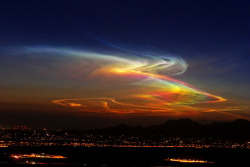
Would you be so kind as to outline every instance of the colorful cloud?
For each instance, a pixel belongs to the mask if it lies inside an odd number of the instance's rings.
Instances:
[[[82,62],[81,66],[75,67],[81,74],[81,80],[84,84],[88,83],[93,89],[96,92],[92,93],[88,91],[88,98],[84,89],[82,93],[84,98],[57,99],[52,101],[53,103],[72,108],[88,113],[101,113],[130,114],[158,114],[185,115],[194,114],[204,109],[204,108],[197,107],[197,104],[221,102],[227,100],[221,97],[204,92],[182,81],[173,78],[174,76],[182,74],[187,70],[187,64],[181,57],[154,54],[154,56],[143,53],[107,53],[106,54],[100,53],[74,50],[70,49],[40,48],[29,48],[29,52],[43,54],[58,55],[72,58]],[[216,109],[210,109],[212,108],[204,110],[211,111],[216,111]],[[96,97],[92,97],[95,93]]]

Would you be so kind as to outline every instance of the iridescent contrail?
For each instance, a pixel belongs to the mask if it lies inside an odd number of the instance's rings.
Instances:
[[[83,82],[91,82],[99,90],[106,89],[107,86],[103,86],[103,84],[107,85],[111,88],[113,87],[110,92],[106,93],[100,92],[97,97],[86,98],[65,99],[53,100],[53,103],[64,106],[73,107],[85,112],[104,113],[115,113],[126,114],[130,113],[139,114],[162,114],[167,113],[177,115],[198,111],[200,110],[199,107],[194,107],[193,105],[201,103],[207,103],[222,102],[227,100],[221,97],[204,92],[182,81],[172,78],[176,75],[183,74],[187,68],[187,64],[182,58],[173,56],[163,55],[158,55],[138,54],[118,53],[106,54],[68,49],[42,48],[30,48],[29,51],[34,52],[39,52],[44,54],[48,53],[58,55],[62,55],[73,58],[77,57],[79,61],[83,61],[84,65],[77,68],[84,73],[84,78],[88,78]]]

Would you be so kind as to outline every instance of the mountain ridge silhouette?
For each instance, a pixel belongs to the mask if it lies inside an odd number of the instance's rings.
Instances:
[[[180,119],[178,120],[169,120],[165,122],[158,125],[142,126],[131,126],[124,124],[122,124],[115,126],[99,129],[92,129],[87,132],[89,133],[107,135],[116,135],[139,136],[146,136],[144,137],[155,135],[153,136],[186,137],[222,137],[239,138],[250,139],[250,121],[239,119],[233,121],[227,122],[215,122],[208,124],[201,124],[195,121],[188,119]]]

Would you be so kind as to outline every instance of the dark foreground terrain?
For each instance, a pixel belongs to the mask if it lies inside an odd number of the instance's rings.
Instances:
[[[21,166],[19,167],[26,166],[110,166],[114,167],[118,166],[131,167],[145,166],[143,167],[152,166],[202,166],[200,167],[207,166],[250,166],[249,156],[250,157],[250,149],[241,149],[237,148],[233,149],[225,148],[138,148],[117,148],[107,147],[103,148],[93,147],[85,148],[87,147],[60,147],[16,147],[0,148],[0,166]],[[35,153],[39,154],[41,153],[53,155],[62,155],[68,158],[62,159],[33,158],[14,158],[9,156],[13,155],[26,154],[30,154]],[[184,159],[206,160],[214,163],[185,163],[165,161],[169,158]]]

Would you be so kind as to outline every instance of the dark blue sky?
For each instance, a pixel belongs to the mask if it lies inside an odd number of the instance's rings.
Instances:
[[[85,1],[63,1],[65,0],[43,1],[8,1],[2,0],[0,7],[0,21],[1,45],[32,45],[36,44],[47,45],[82,46],[88,44],[92,44],[87,34],[93,34],[108,41],[134,46],[143,46],[155,47],[173,52],[179,52],[179,50],[197,50],[203,52],[212,52],[225,50],[229,52],[237,52],[246,49],[249,43],[249,1],[182,1],[178,0],[166,1]]]
[[[0,0],[0,61],[0,65],[4,67],[9,58],[8,51],[20,47],[32,47],[41,46],[73,48],[78,48],[107,49],[107,43],[110,43],[127,48],[145,50],[150,51],[151,50],[180,56],[188,62],[189,67],[186,73],[180,79],[195,85],[203,90],[224,96],[228,99],[232,98],[230,102],[239,105],[238,101],[244,101],[244,107],[250,106],[248,102],[250,97],[250,55],[249,42],[250,16],[250,1],[244,0],[239,1],[221,0],[155,0],[150,1],[144,0],[140,1],[94,0],[46,0],[36,1],[26,0],[20,1]],[[0,70],[0,77],[4,79],[0,83],[1,84],[6,84],[8,79],[6,73],[10,68]],[[244,115],[250,115],[245,109],[241,114]],[[106,42],[100,42],[100,39]]]

